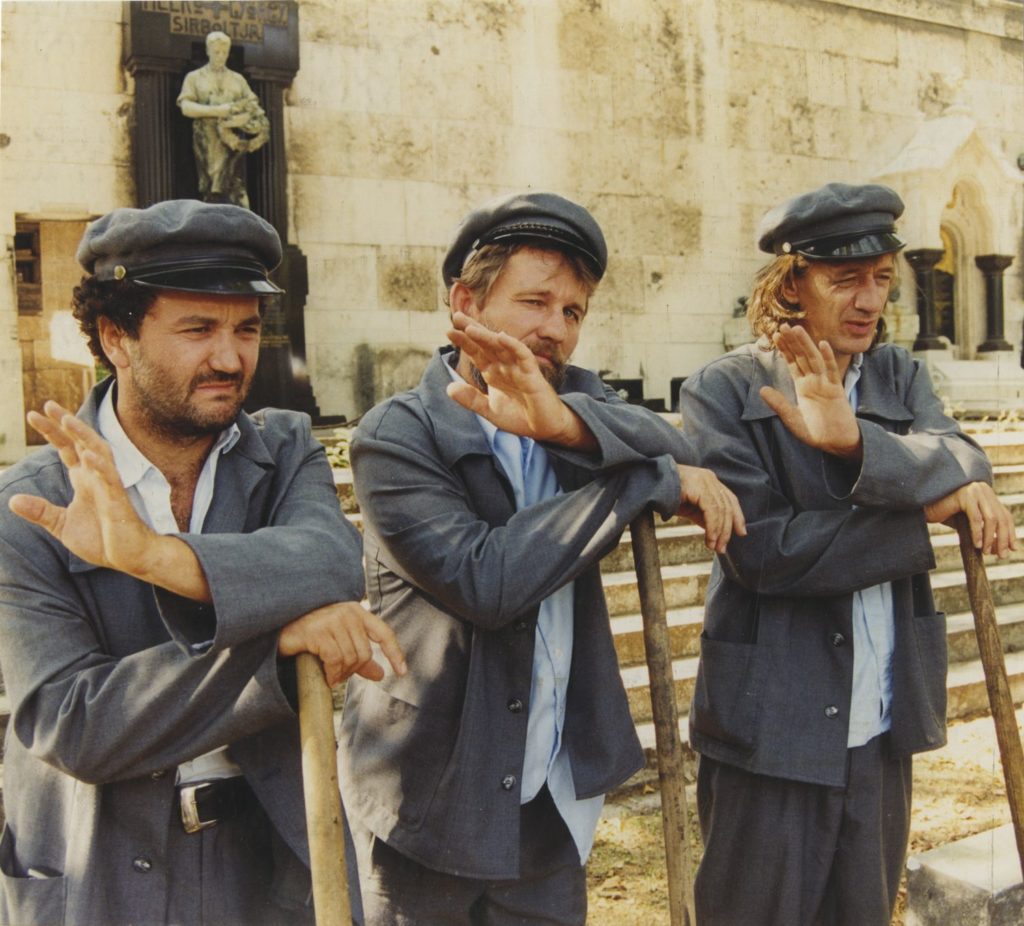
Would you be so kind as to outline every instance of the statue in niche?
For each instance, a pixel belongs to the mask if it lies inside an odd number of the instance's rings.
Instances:
[[[270,123],[244,77],[226,66],[232,40],[224,32],[212,31],[206,37],[207,64],[186,74],[177,103],[183,114],[193,120],[193,145],[199,184],[199,198],[209,202],[231,203],[249,208],[244,176],[244,156],[262,146],[269,139]]]

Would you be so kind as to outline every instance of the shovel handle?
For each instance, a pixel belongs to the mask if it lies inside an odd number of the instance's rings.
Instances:
[[[960,513],[948,522],[957,529],[980,656],[984,671],[988,696],[996,732],[1019,858],[1024,872],[1024,756],[996,618],[994,601],[988,580],[982,553],[974,546],[969,523],[965,515]]]
[[[296,657],[303,782],[316,926],[347,926],[351,923],[340,796],[337,775],[332,696],[319,658],[309,653],[301,653]]]
[[[682,746],[679,735],[678,719],[666,607],[652,510],[648,510],[631,522],[630,531],[640,599],[655,732],[665,847],[671,926],[693,926],[695,922],[692,863],[691,859]]]

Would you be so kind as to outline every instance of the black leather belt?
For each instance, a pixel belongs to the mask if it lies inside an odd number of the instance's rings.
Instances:
[[[185,832],[192,834],[215,825],[219,822],[237,816],[256,802],[256,798],[245,778],[240,776],[230,778],[190,783],[178,787],[181,817]]]

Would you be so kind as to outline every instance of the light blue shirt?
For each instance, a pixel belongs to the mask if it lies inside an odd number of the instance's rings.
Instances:
[[[854,593],[852,610],[854,661],[848,747],[852,748],[863,745],[876,736],[891,728],[892,664],[895,641],[894,612],[891,583],[887,582]],[[847,395],[854,410],[858,407],[858,383],[861,375],[863,355],[858,354],[853,357],[844,382]]]
[[[116,385],[112,385],[102,400],[97,417],[98,432],[110,445],[117,470],[134,508],[142,520],[156,532],[162,534],[178,533],[179,529],[171,507],[171,486],[161,471],[145,457],[125,433],[115,412],[113,398]],[[195,489],[189,528],[189,533],[201,533],[212,499],[218,462],[222,454],[229,452],[240,438],[240,429],[234,423],[219,435],[206,459]],[[231,777],[242,774],[241,770],[231,759],[226,746],[178,765],[178,780],[180,784],[217,778]]]
[[[591,851],[604,800],[603,795],[577,801],[573,782],[570,758],[563,742],[567,689],[572,660],[574,613],[574,584],[569,582],[539,603],[520,801],[525,804],[536,796],[546,782],[551,796],[571,835],[579,853],[581,864],[585,864]],[[481,416],[477,417],[494,453],[509,479],[515,495],[517,511],[561,494],[556,476],[543,447],[531,440],[501,431]],[[450,366],[449,372],[455,382],[463,379]]]

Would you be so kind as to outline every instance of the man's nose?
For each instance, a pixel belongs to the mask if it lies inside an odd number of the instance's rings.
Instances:
[[[562,306],[553,306],[545,315],[544,320],[537,332],[541,338],[560,343],[565,339],[567,332],[567,324]]]
[[[222,332],[215,337],[212,345],[209,360],[210,366],[217,371],[226,372],[238,372],[242,366],[240,348],[232,332]]]
[[[855,303],[857,308],[867,311],[881,311],[884,307],[888,294],[888,284],[879,284],[872,281],[858,288]]]

